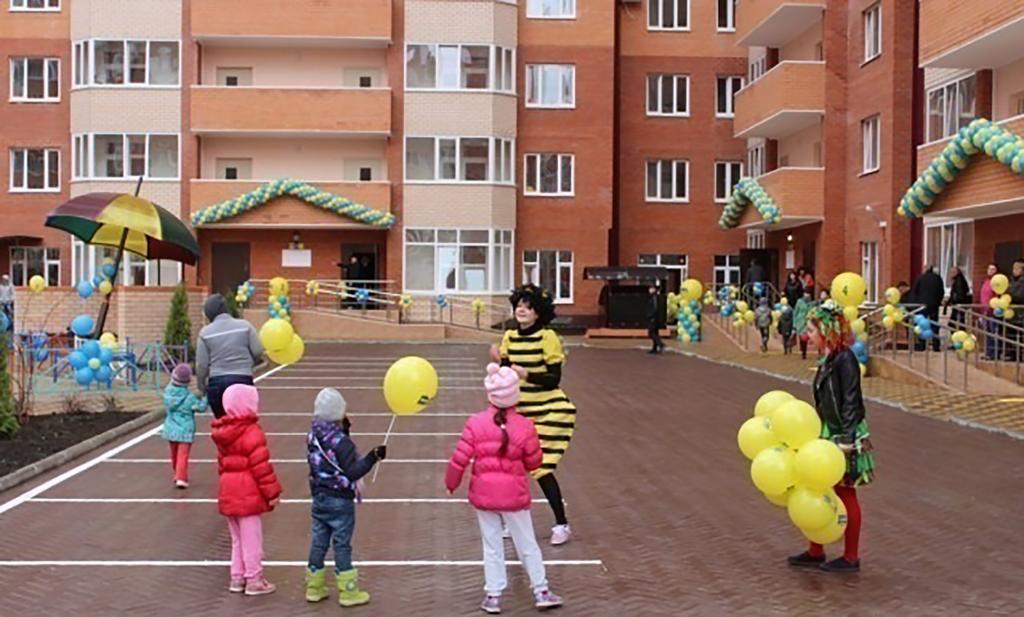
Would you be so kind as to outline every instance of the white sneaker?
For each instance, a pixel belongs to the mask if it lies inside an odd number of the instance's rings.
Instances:
[[[568,542],[572,535],[571,527],[567,524],[565,525],[557,525],[552,528],[552,535],[550,541],[551,545],[556,546],[562,545]]]
[[[176,480],[175,482],[175,486],[180,489],[185,489],[189,487],[189,483],[187,481],[181,480]]]

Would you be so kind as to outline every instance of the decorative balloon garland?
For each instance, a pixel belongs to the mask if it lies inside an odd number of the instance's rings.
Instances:
[[[781,220],[781,211],[775,202],[754,178],[743,178],[735,186],[723,209],[719,222],[719,226],[724,229],[730,229],[738,226],[744,210],[749,204],[753,204],[765,222],[769,224],[778,224]]]

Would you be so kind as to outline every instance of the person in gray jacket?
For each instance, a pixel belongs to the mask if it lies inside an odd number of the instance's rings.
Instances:
[[[196,376],[198,389],[208,400],[215,418],[221,418],[225,413],[222,403],[222,396],[228,387],[235,384],[253,385],[253,369],[263,362],[264,349],[254,328],[248,321],[231,317],[225,299],[219,294],[212,294],[204,304],[204,313],[210,323],[200,331],[197,342]]]

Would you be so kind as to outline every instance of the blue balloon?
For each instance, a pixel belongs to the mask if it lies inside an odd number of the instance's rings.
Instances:
[[[929,330],[922,330],[920,337],[922,339],[926,341],[931,339],[934,337],[934,333],[932,330],[928,329]]]
[[[89,358],[80,351],[74,351],[68,355],[68,361],[71,367],[77,370],[87,366]]]
[[[102,281],[101,277],[98,275],[94,275],[91,281],[92,282],[92,286],[98,288],[100,284]]]
[[[49,353],[48,349],[42,348],[44,349],[38,349],[35,354],[35,358],[37,362],[44,362],[48,357]]]
[[[94,289],[93,285],[87,280],[83,279],[77,284],[76,289],[78,294],[82,299],[86,299],[90,297],[93,293]]]
[[[99,356],[98,356],[102,364],[109,364],[113,359],[114,354],[112,350],[108,348],[104,347],[100,351]]]
[[[85,386],[89,385],[94,380],[95,376],[94,371],[86,366],[75,371],[75,376],[76,382],[80,385]]]
[[[101,351],[101,347],[98,342],[93,339],[82,344],[80,350],[88,359],[99,358]]]
[[[102,273],[105,277],[109,279],[113,278],[115,273],[115,269],[114,264],[110,263],[105,263],[102,267]]]
[[[108,383],[111,381],[113,374],[111,367],[105,365],[102,366],[96,371],[94,376],[96,381],[103,383]]]
[[[81,337],[89,336],[92,333],[94,325],[92,317],[88,315],[83,314],[74,318],[71,324],[71,328],[73,333]]]

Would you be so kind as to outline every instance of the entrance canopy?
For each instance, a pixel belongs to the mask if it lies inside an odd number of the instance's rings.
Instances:
[[[669,272],[667,268],[661,267],[586,267],[584,271],[584,280],[597,280],[621,282],[626,281],[635,281],[641,283],[656,281],[665,282],[669,277]]]

